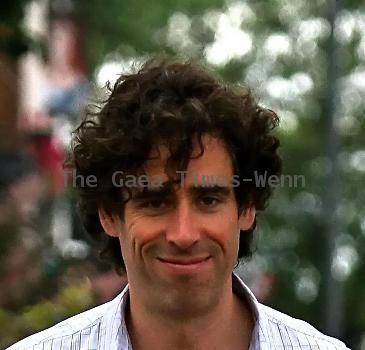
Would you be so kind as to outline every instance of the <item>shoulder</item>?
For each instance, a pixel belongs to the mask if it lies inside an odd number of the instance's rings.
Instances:
[[[321,332],[308,323],[302,320],[294,318],[288,315],[276,310],[262,304],[258,304],[259,315],[264,315],[264,322],[261,326],[264,330],[264,336],[267,338],[266,341],[273,343],[278,346],[292,348],[302,348],[309,349],[313,348],[318,349],[344,350],[348,349],[344,343],[337,339],[326,335]]]
[[[106,303],[76,315],[61,322],[52,327],[30,336],[16,343],[8,348],[7,350],[29,350],[37,349],[37,345],[42,349],[43,347],[51,349],[55,348],[60,349],[78,349],[77,344],[81,342],[82,338],[85,336],[89,338],[94,336],[98,336],[100,329],[102,319],[108,307],[108,303]],[[66,347],[68,342],[71,347]]]

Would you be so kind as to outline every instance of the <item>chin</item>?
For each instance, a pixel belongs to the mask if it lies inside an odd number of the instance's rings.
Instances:
[[[163,306],[161,305],[168,315],[173,315],[178,319],[186,319],[198,317],[205,314],[209,313],[209,310],[213,309],[215,305],[217,305],[219,295],[211,292],[209,293],[201,291],[200,294],[197,290],[195,293],[185,291],[185,293],[177,293],[176,291],[173,293],[167,293],[170,295],[166,295],[163,301]]]

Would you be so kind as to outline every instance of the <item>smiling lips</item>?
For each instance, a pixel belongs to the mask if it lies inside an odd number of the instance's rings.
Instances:
[[[188,273],[196,271],[199,271],[209,264],[210,256],[206,256],[202,257],[192,257],[183,259],[181,258],[157,258],[162,264],[164,266],[171,272],[178,273]]]
[[[207,256],[203,257],[198,257],[182,259],[172,258],[157,258],[161,261],[165,263],[173,264],[178,265],[191,265],[198,264],[210,258],[208,257],[210,256]]]

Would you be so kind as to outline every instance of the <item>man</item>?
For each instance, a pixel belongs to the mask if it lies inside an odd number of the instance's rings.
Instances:
[[[277,153],[279,142],[271,133],[279,120],[274,112],[258,106],[250,92],[242,87],[225,85],[201,67],[188,62],[150,60],[135,74],[123,76],[117,81],[107,101],[100,111],[89,116],[75,132],[71,162],[79,181],[80,206],[88,233],[105,244],[100,254],[112,260],[119,271],[126,271],[129,284],[119,296],[112,301],[69,319],[47,330],[27,338],[9,349],[14,350],[41,349],[134,349],[182,350],[197,349],[346,349],[344,343],[324,335],[303,321],[294,319],[259,303],[241,280],[232,272],[238,259],[250,256],[257,211],[264,209],[272,190],[268,187],[256,187],[252,180],[255,174],[279,175],[281,171],[281,160]]]

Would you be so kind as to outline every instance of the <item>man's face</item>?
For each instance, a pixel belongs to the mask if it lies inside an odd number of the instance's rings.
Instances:
[[[131,295],[135,295],[152,310],[158,311],[175,312],[178,316],[208,308],[216,303],[224,291],[231,287],[231,274],[237,259],[240,229],[244,230],[251,227],[254,217],[254,208],[249,208],[239,217],[232,184],[233,168],[231,158],[223,144],[220,140],[207,135],[203,139],[204,153],[201,157],[190,160],[184,180],[180,182],[180,186],[166,185],[142,192],[134,196],[125,206],[124,220],[115,220],[112,235],[119,236],[122,253],[126,267]],[[157,157],[145,163],[144,170],[149,178],[157,178],[167,182],[168,178],[164,170],[169,153],[166,147],[161,146],[151,156]],[[201,176],[208,176],[212,179],[221,179],[208,182]],[[192,154],[198,154],[200,149],[197,145]]]

